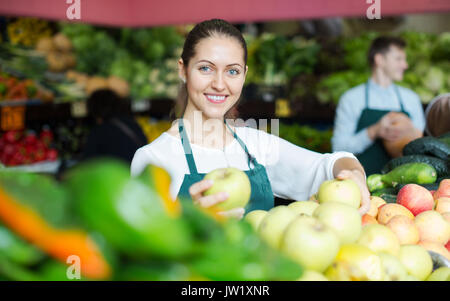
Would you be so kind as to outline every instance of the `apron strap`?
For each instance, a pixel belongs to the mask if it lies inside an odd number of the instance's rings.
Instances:
[[[248,157],[248,165],[250,170],[251,168],[250,163],[252,163],[255,167],[258,163],[255,157],[252,156],[249,152],[245,144],[230,127],[226,122],[225,118],[224,121],[224,122],[228,128],[233,134],[234,137],[239,143],[246,153]]]
[[[195,162],[190,144],[186,132],[184,128],[184,124],[182,118],[180,118],[179,121],[179,131],[181,139],[182,144],[184,149],[186,159],[189,167],[190,173],[191,174],[196,174],[198,173],[196,167]]]
[[[398,87],[396,86],[398,85],[394,85],[394,89],[398,99],[400,103],[401,111],[403,112],[407,112],[404,110],[403,103]]]

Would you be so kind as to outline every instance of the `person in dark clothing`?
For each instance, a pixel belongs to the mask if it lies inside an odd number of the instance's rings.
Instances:
[[[87,107],[89,119],[95,124],[88,136],[82,155],[82,161],[99,157],[108,157],[118,159],[130,164],[137,149],[147,144],[147,139],[142,130],[131,114],[131,106],[129,101],[121,98],[111,90],[107,89],[103,89],[93,92],[87,101]]]

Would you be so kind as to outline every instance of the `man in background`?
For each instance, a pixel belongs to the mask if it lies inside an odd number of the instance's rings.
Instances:
[[[385,146],[390,143],[393,145],[410,140],[421,137],[425,126],[424,113],[419,96],[409,89],[399,86],[393,83],[402,80],[404,71],[408,68],[405,50],[406,44],[402,39],[393,37],[379,37],[372,42],[368,55],[368,59],[372,72],[371,76],[366,83],[352,88],[343,94],[337,106],[332,143],[333,151],[346,151],[354,153],[363,165],[367,175],[380,172],[381,168],[392,158]]]

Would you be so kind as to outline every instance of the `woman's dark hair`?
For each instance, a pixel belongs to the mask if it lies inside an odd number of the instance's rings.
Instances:
[[[87,100],[87,105],[88,117],[94,122],[99,118],[105,121],[118,116],[128,115],[131,114],[131,107],[130,103],[126,100],[120,97],[113,91],[109,89],[100,89],[95,91],[91,94]]]
[[[406,42],[401,38],[397,37],[377,37],[372,43],[369,50],[368,55],[368,59],[369,63],[372,68],[375,66],[375,55],[379,53],[384,54],[388,52],[391,46],[395,46],[403,50],[406,46]]]
[[[247,47],[246,42],[241,32],[234,26],[225,20],[219,19],[210,19],[202,22],[196,25],[188,34],[186,38],[181,56],[184,65],[188,66],[190,59],[195,56],[196,46],[201,40],[215,36],[221,36],[235,38],[242,47],[244,54],[244,63],[247,64]],[[177,107],[176,112],[177,117],[181,117],[184,113],[187,103],[187,95],[186,84],[183,84],[180,89],[177,101]],[[226,116],[230,118],[235,116]],[[229,112],[233,111],[231,108]]]

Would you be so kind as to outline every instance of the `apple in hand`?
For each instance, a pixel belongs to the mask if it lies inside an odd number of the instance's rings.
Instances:
[[[228,199],[223,202],[214,205],[219,209],[226,211],[236,208],[244,208],[249,202],[251,194],[251,185],[248,176],[242,171],[236,168],[230,167],[228,168],[220,168],[212,171],[205,175],[204,179],[208,179],[213,181],[212,187],[205,191],[202,195],[206,196],[222,192],[228,193]]]
[[[360,189],[358,185],[354,181],[349,179],[343,180],[333,179],[335,180],[331,180],[325,181],[320,185],[318,192],[318,199],[319,203],[333,202],[337,202],[346,204],[351,206],[357,209],[360,207],[362,198]]]

